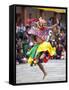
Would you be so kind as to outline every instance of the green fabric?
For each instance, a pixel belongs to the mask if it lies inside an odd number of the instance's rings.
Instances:
[[[30,57],[34,58],[38,47],[40,45],[37,44],[35,45],[31,48],[31,50],[26,54],[30,56],[28,57]]]
[[[29,44],[25,42],[22,44],[23,52],[23,54],[26,56],[27,51],[29,47]]]

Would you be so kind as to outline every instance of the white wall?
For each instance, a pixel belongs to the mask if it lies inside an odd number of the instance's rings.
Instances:
[[[11,4],[16,4],[14,3],[21,4],[33,4],[49,6],[58,6],[69,7],[69,0],[0,0],[0,90],[13,90],[11,89],[16,90],[14,89],[19,90],[39,90],[37,89],[42,90],[43,88],[43,90],[47,89],[45,90],[69,90],[69,83],[52,84],[37,85],[20,86],[14,87],[8,84],[8,80],[9,74],[8,76],[9,68],[9,10],[8,6]],[[69,68],[69,64],[68,62],[68,66]],[[69,14],[69,9],[68,12]],[[68,38],[69,40],[69,35]],[[68,19],[69,21],[69,18]],[[69,26],[68,27],[69,29]],[[68,32],[69,34],[69,31]]]

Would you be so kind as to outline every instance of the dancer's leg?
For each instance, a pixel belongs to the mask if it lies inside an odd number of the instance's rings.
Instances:
[[[47,73],[44,68],[42,64],[40,63],[38,63],[39,68],[40,68],[44,75],[43,78],[44,79],[47,74]]]

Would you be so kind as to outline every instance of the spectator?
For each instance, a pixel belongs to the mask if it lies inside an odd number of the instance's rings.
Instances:
[[[56,48],[56,59],[61,59],[62,47],[63,46],[59,43]]]

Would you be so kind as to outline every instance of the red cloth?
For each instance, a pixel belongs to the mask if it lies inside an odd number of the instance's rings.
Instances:
[[[27,24],[31,24],[33,22],[37,22],[39,20],[36,18],[31,18],[33,19],[29,19],[27,20]]]
[[[32,59],[35,61],[36,61],[36,58]]]
[[[48,30],[47,27],[41,27],[38,29],[43,30]]]
[[[48,60],[45,56],[43,61],[45,62],[43,63],[46,63],[48,62]]]

